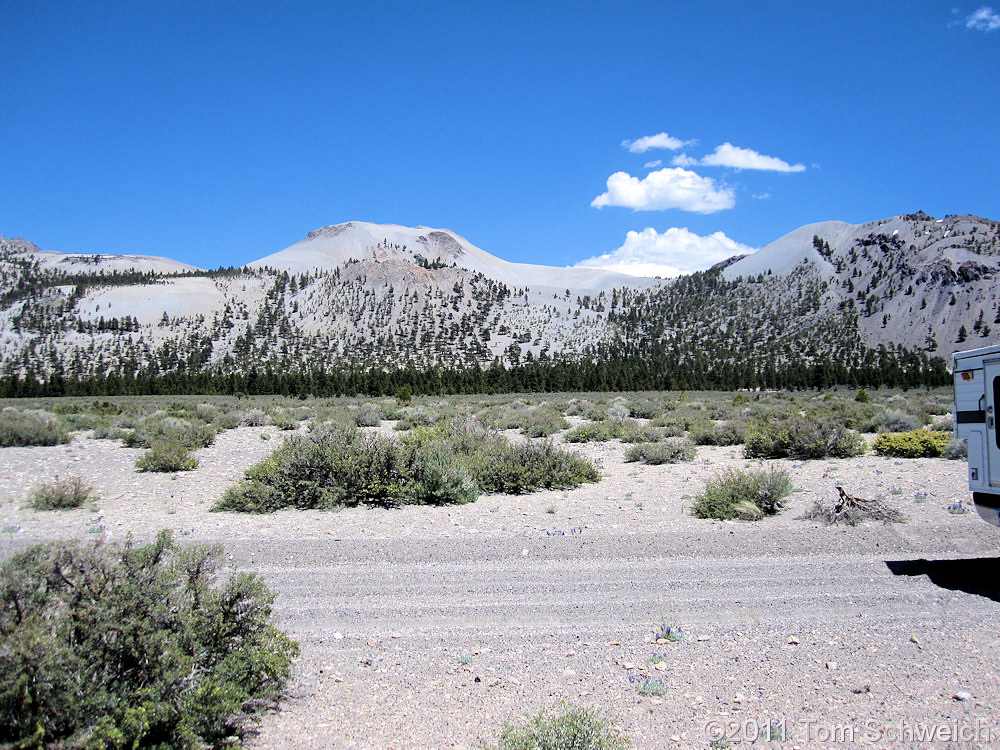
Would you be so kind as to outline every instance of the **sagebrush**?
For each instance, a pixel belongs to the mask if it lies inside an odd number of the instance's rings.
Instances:
[[[624,750],[631,745],[627,735],[615,728],[607,714],[592,709],[561,704],[551,711],[543,710],[531,717],[526,724],[518,725],[506,723],[502,729],[498,744],[484,746],[495,750]]]
[[[318,425],[310,435],[291,437],[268,458],[249,468],[240,483],[226,491],[214,509],[253,512],[270,512],[284,507],[327,508],[363,503],[389,505],[404,503],[439,504],[473,502],[481,492],[521,493],[540,488],[566,488],[601,479],[593,463],[560,448],[549,441],[513,443],[471,417],[460,420],[443,420],[433,426],[416,427],[401,440],[392,440],[380,435],[365,435],[352,426],[334,423]]]
[[[41,412],[6,410],[0,411],[0,447],[50,446],[70,442],[71,435],[54,415]]]
[[[847,458],[861,455],[867,450],[867,444],[863,437],[838,423],[807,419],[795,416],[766,422],[760,421],[749,424],[744,433],[744,457],[749,458],[777,458],[818,459],[828,457]]]
[[[0,566],[0,742],[16,747],[162,748],[230,747],[260,711],[277,703],[289,675],[298,646],[272,624],[272,596],[259,576],[240,572],[220,583],[217,575],[224,556],[220,546],[178,547],[167,531],[149,545],[62,542],[31,547]]]
[[[694,459],[697,453],[697,448],[691,440],[680,438],[670,438],[658,443],[641,443],[633,445],[625,452],[624,462],[640,462],[652,465],[690,461]]]
[[[166,472],[189,471],[198,467],[198,459],[192,455],[188,446],[178,440],[168,439],[166,440],[155,440],[149,449],[141,454],[135,463],[135,468],[141,472]]]
[[[774,515],[782,509],[784,499],[791,494],[793,486],[787,471],[773,467],[768,469],[727,470],[708,479],[702,492],[695,497],[692,507],[692,513],[699,518],[759,520],[766,515]]]
[[[94,504],[97,499],[97,494],[92,484],[78,476],[71,476],[61,477],[57,476],[50,482],[43,482],[33,490],[30,500],[30,506],[35,510],[58,510],[79,508],[86,504]]]

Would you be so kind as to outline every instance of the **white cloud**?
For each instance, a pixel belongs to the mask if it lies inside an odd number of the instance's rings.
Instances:
[[[672,158],[671,162],[674,166],[685,167],[690,167],[698,165],[700,163],[698,159],[687,155],[686,153],[682,153]]]
[[[715,180],[681,168],[665,168],[650,173],[642,180],[623,172],[616,172],[607,179],[607,191],[590,202],[592,207],[619,206],[640,210],[663,210],[673,208],[706,214],[731,208],[735,205],[734,193],[730,188],[716,186]]]
[[[639,138],[633,141],[627,140],[622,141],[621,146],[633,153],[643,153],[651,149],[663,149],[676,150],[689,143],[668,135],[665,131],[658,134]]]
[[[732,168],[784,172],[800,172],[805,170],[805,166],[801,164],[791,165],[777,157],[765,156],[753,150],[734,146],[727,142],[716,148],[714,152],[706,156],[699,162],[703,165],[728,167]]]
[[[672,277],[705,269],[734,255],[751,253],[756,250],[733,240],[720,231],[707,236],[700,236],[684,228],[673,227],[660,234],[653,228],[647,228],[642,231],[628,231],[624,245],[613,252],[580,261],[575,267],[591,267],[611,270],[635,276],[655,276]]]
[[[761,200],[765,200],[771,198],[771,193],[767,192],[757,194],[753,194],[752,197],[754,199]]]
[[[985,6],[980,8],[968,16],[965,24],[967,28],[986,31],[991,31],[1000,29],[1000,16],[991,6]]]
[[[645,169],[651,169],[656,168],[662,166],[662,160],[658,160],[647,162],[644,166]]]

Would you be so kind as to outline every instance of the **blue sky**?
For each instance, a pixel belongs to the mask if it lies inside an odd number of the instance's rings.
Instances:
[[[666,272],[704,267],[742,246],[756,248],[808,222],[836,219],[857,223],[921,209],[931,214],[974,213],[1000,220],[1000,7],[925,0],[820,3],[672,2],[200,2],[0,0],[0,102],[0,235],[25,237],[48,251],[160,254],[204,267],[243,264],[290,245],[318,226],[356,220],[449,228],[503,259],[564,266],[607,255],[603,265],[633,264]]]

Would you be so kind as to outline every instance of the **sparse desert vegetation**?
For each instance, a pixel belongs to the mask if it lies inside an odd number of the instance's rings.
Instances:
[[[483,746],[485,750],[623,750],[631,746],[628,737],[619,731],[614,731],[611,720],[600,712],[592,709],[571,706],[563,704],[550,711],[544,709],[530,718],[527,722],[519,725],[511,724],[504,726],[497,744]]]
[[[802,712],[827,674],[852,674],[878,696],[897,696],[886,666],[873,655],[874,635],[843,613],[881,618],[878,639],[907,640],[916,631],[925,659],[964,673],[982,658],[956,649],[963,642],[936,613],[941,590],[930,580],[897,578],[882,562],[948,555],[957,544],[974,555],[994,548],[995,530],[970,515],[964,463],[936,456],[904,460],[857,447],[898,438],[883,429],[905,414],[928,426],[949,420],[950,390],[869,391],[866,403],[854,391],[607,393],[336,399],[185,397],[7,401],[7,413],[37,413],[72,442],[3,448],[2,552],[8,560],[34,543],[74,537],[147,549],[162,527],[173,528],[175,561],[188,544],[221,542],[240,567],[267,575],[279,620],[303,646],[289,675],[295,699],[279,714],[261,713],[278,695],[246,704],[262,721],[260,738],[244,736],[250,747],[292,747],[314,736],[330,745],[377,740],[382,745],[417,731],[423,742],[535,743],[572,727],[593,729],[613,711],[610,738],[655,746],[669,721],[698,745],[697,723],[737,705],[754,705],[757,686],[791,718],[825,716],[821,707]],[[169,432],[180,455],[198,459],[190,471],[138,471]],[[40,470],[46,477],[77,478],[101,505],[66,486],[44,491],[49,500],[32,507]],[[991,600],[960,592],[963,606],[977,613],[974,634],[1000,620]],[[901,698],[892,711],[936,710],[919,676],[900,681],[919,701]],[[110,711],[111,724],[92,730],[95,738],[138,731],[133,714]],[[779,458],[747,458],[746,446],[756,426],[776,446]],[[852,692],[845,699],[859,716],[885,717],[887,710]],[[222,722],[229,738],[253,719],[230,712]],[[744,658],[770,666],[764,678],[742,666]],[[984,690],[986,676],[966,684],[938,691]],[[571,441],[583,426],[605,439]],[[51,505],[78,508],[64,514],[34,509]],[[903,522],[905,534],[894,534],[884,521]],[[822,660],[814,676],[800,659]],[[799,691],[789,675],[810,673]],[[386,698],[377,705],[361,699],[374,691]],[[571,702],[552,709],[552,693]],[[752,601],[752,610],[732,606],[733,600]],[[724,697],[700,705],[695,695]]]
[[[758,520],[777,513],[783,508],[784,500],[794,489],[787,470],[772,467],[768,469],[729,470],[708,479],[702,492],[695,497],[691,510],[699,518]]]
[[[93,485],[78,476],[71,476],[61,477],[56,476],[51,482],[44,481],[35,488],[31,494],[30,503],[31,507],[36,510],[61,510],[78,508],[88,503],[95,503],[97,498]]]

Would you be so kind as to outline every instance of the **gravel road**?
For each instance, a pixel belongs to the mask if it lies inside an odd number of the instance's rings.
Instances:
[[[139,452],[112,442],[79,438],[68,446],[0,450],[0,556],[42,540],[96,534],[150,538],[161,528],[173,528],[182,540],[222,542],[238,567],[262,574],[277,594],[276,616],[302,647],[288,699],[248,743],[259,748],[468,748],[496,738],[500,725],[563,700],[608,711],[639,748],[704,747],[726,730],[731,744],[784,747],[1000,747],[1000,533],[971,514],[951,514],[946,507],[967,496],[964,463],[933,459],[899,461],[872,456],[855,459],[779,463],[789,470],[797,490],[784,513],[757,523],[695,520],[686,509],[706,478],[725,467],[747,465],[738,449],[705,447],[691,464],[651,467],[623,463],[620,443],[584,445],[580,452],[602,463],[603,482],[569,491],[547,491],[525,496],[485,496],[471,506],[278,513],[261,517],[209,513],[209,504],[251,464],[277,446],[281,433],[269,427],[230,430],[201,452],[198,470],[175,475],[136,474],[131,467]],[[817,498],[833,498],[838,480],[852,495],[881,496],[908,516],[905,524],[839,528],[796,519]],[[22,506],[32,486],[55,475],[80,474],[94,483],[103,498],[97,511],[35,512]],[[661,623],[682,628],[683,640],[657,644],[653,638]],[[766,743],[772,722],[783,742]]]

